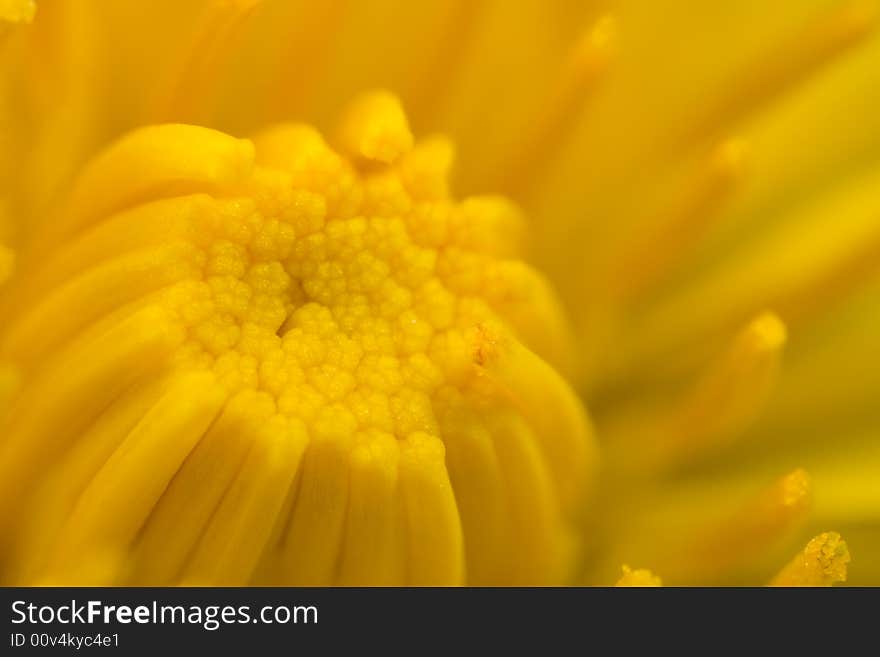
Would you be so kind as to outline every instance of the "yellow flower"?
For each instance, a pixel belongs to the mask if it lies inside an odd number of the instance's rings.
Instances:
[[[877,178],[880,130],[876,7],[870,0],[701,3],[690,0],[585,2],[216,0],[134,2],[6,0],[0,3],[0,484],[0,573],[4,581],[84,583],[568,583],[828,585],[845,579],[850,545],[853,583],[880,583],[880,517],[876,345]],[[594,417],[602,471],[581,399]]]
[[[269,128],[250,142],[194,126],[170,124],[143,128],[118,141],[84,169],[67,202],[23,257],[6,297],[0,353],[25,379],[5,422],[2,460],[4,534],[22,536],[11,557],[24,581],[89,581],[157,583],[452,584],[469,583],[564,582],[571,576],[575,513],[582,501],[592,459],[589,429],[576,396],[561,377],[519,340],[557,360],[565,356],[561,314],[545,284],[530,268],[511,258],[520,248],[523,221],[512,204],[495,197],[475,197],[455,204],[446,193],[451,147],[441,138],[414,145],[406,120],[394,96],[375,92],[355,101],[340,124],[338,142],[347,158],[335,153],[314,129],[298,123]],[[15,508],[35,489],[31,516],[20,522]]]

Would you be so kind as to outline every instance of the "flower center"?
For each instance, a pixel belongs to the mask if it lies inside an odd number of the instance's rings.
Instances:
[[[131,549],[133,556],[112,567],[113,581],[366,582],[453,583],[467,575],[474,582],[559,580],[570,561],[571,515],[580,501],[590,459],[586,425],[577,400],[559,375],[535,354],[565,362],[565,323],[543,279],[516,258],[524,237],[522,218],[510,203],[494,196],[452,201],[445,181],[453,153],[439,137],[414,145],[404,116],[395,98],[375,92],[352,104],[338,131],[339,154],[307,125],[280,125],[247,142],[194,126],[168,125],[140,129],[111,148],[85,171],[65,208],[23,260],[4,311],[15,319],[0,337],[0,355],[24,372],[23,388],[8,421],[9,488],[26,489],[47,470],[67,488],[46,496],[63,519],[57,537],[34,539],[49,551],[30,550],[33,573],[65,574],[87,554],[108,555]],[[51,434],[52,450],[32,449]]]

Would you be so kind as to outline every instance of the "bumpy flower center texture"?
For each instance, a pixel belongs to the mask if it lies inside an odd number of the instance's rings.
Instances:
[[[547,285],[518,258],[525,241],[522,219],[513,205],[498,196],[451,200],[446,179],[453,151],[442,137],[414,144],[404,114],[393,96],[373,92],[354,102],[341,121],[332,150],[313,127],[281,124],[248,141],[187,124],[146,127],[123,138],[90,164],[45,231],[21,255],[1,309],[0,359],[10,380],[0,466],[1,535],[22,537],[2,545],[8,578],[25,582],[355,584],[555,583],[569,576],[577,554],[575,523],[594,460],[588,424],[576,398],[554,366],[568,362],[565,321]]]

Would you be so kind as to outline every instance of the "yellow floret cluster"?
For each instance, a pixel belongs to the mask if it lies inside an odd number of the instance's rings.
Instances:
[[[447,182],[453,148],[441,137],[415,144],[395,98],[376,92],[355,102],[341,122],[335,151],[314,128],[299,124],[279,125],[248,141],[189,125],[147,127],[124,138],[91,164],[41,241],[40,259],[24,257],[9,287],[16,317],[0,334],[0,358],[18,370],[22,384],[7,416],[3,464],[14,464],[3,494],[37,490],[33,504],[52,507],[60,523],[47,533],[45,521],[27,544],[26,580],[241,583],[530,583],[563,581],[574,562],[575,509],[581,504],[592,461],[589,432],[577,399],[550,363],[566,365],[569,357],[565,321],[547,284],[519,258],[525,244],[525,223],[514,205],[499,196],[451,200]],[[34,453],[28,439],[57,424],[55,451]]]

